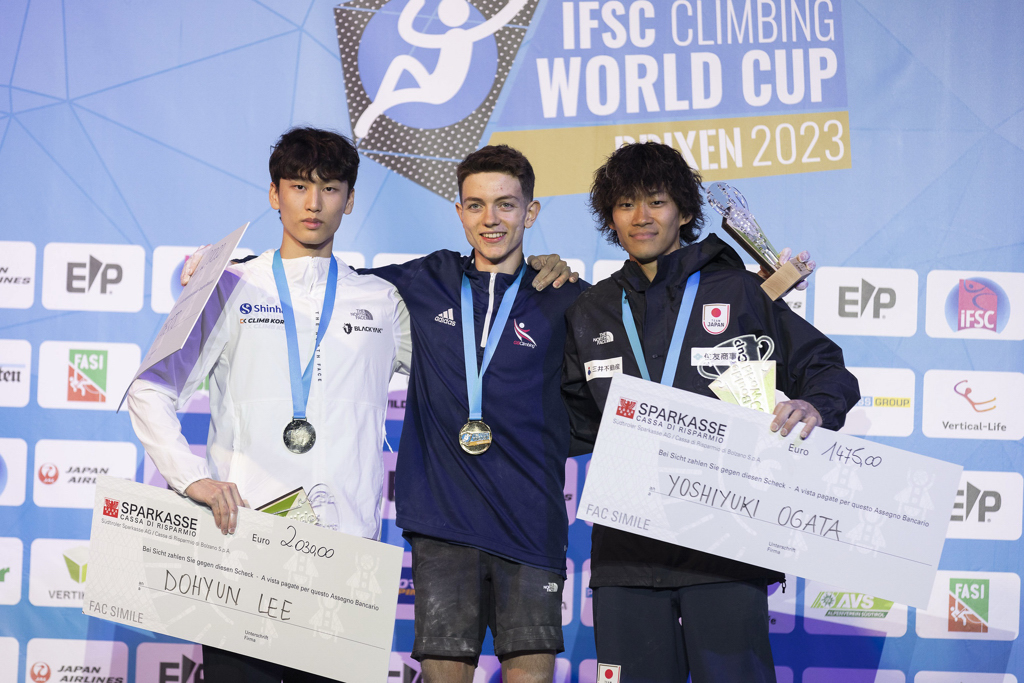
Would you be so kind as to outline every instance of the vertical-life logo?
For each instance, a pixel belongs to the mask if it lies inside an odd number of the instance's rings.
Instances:
[[[108,357],[108,352],[104,350],[90,349],[77,349],[71,348],[69,352],[68,369],[68,385],[67,400],[77,402],[106,402]]]
[[[351,0],[334,9],[350,119],[357,146],[364,155],[450,201],[458,197],[454,168],[466,155],[477,149],[540,0]]]

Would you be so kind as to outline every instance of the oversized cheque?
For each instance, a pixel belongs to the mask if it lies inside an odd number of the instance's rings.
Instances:
[[[962,467],[818,427],[807,440],[797,440],[798,428],[786,438],[769,430],[771,415],[621,374],[612,380],[580,506],[579,517],[591,522],[923,608],[927,608]]]
[[[234,535],[223,536],[217,527],[210,510],[170,491],[109,477],[98,477],[84,603],[85,614],[213,646],[351,683],[387,680],[402,560],[401,548],[242,508]]]

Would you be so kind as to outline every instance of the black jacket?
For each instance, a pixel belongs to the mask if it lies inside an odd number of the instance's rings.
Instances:
[[[626,289],[652,380],[660,380],[687,277],[699,268],[701,281],[686,332],[674,387],[714,398],[709,383],[688,360],[690,348],[711,348],[742,334],[767,335],[775,342],[776,386],[791,398],[809,401],[821,414],[824,427],[835,430],[843,425],[847,411],[860,399],[857,379],[844,368],[842,349],[779,301],[774,302],[760,289],[761,277],[746,271],[737,253],[714,234],[659,259],[656,278],[650,282],[635,262],[626,261],[623,268],[583,293],[566,313],[568,331],[562,381],[563,398],[569,411],[574,455],[592,451],[611,379],[607,377],[587,379],[586,363],[620,357],[625,374],[640,376],[622,321],[621,292]],[[767,578],[771,583],[783,579],[778,572],[598,525],[593,526],[590,586],[675,587],[722,581]],[[711,335],[703,323],[704,305],[719,309],[718,321],[728,309],[728,325]]]

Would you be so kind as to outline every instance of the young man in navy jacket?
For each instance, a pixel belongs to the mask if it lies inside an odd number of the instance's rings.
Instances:
[[[760,288],[761,278],[747,271],[736,252],[714,235],[695,243],[703,219],[700,177],[689,168],[678,151],[659,143],[642,143],[620,147],[596,173],[589,201],[600,230],[630,255],[623,268],[584,293],[568,310],[563,392],[578,450],[592,450],[611,379],[607,374],[586,372],[589,363],[620,362],[623,373],[641,376],[623,321],[622,292],[626,294],[652,381],[660,381],[686,281],[695,270],[701,273],[692,315],[687,323],[674,387],[713,397],[707,381],[686,360],[691,348],[713,347],[742,335],[769,336],[774,340],[778,387],[794,400],[778,403],[771,428],[787,434],[801,426],[804,439],[817,424],[837,430],[860,395],[856,379],[845,369],[841,349],[779,301],[772,302]],[[592,537],[591,578],[598,663],[620,665],[622,681],[674,681],[751,683],[776,681],[768,634],[767,586],[784,578],[778,572],[594,524]],[[708,306],[725,325],[704,326],[701,313]]]
[[[524,261],[522,239],[537,217],[541,205],[533,199],[534,173],[526,157],[508,146],[488,146],[468,156],[458,167],[460,199],[456,207],[473,254],[440,251],[404,264],[375,269],[372,273],[395,284],[409,310],[413,342],[412,372],[396,471],[396,520],[413,547],[413,576],[417,591],[413,657],[421,661],[426,683],[471,681],[487,626],[491,628],[506,682],[552,681],[555,654],[562,651],[561,602],[567,544],[567,518],[563,495],[565,458],[569,455],[569,421],[560,393],[566,310],[587,285],[576,282],[538,292],[531,283],[537,273]],[[474,377],[487,357],[491,359],[476,389],[466,376]],[[479,388],[479,414],[471,415],[469,394]],[[489,437],[490,445],[483,453],[473,454]],[[472,421],[486,424],[463,431]]]

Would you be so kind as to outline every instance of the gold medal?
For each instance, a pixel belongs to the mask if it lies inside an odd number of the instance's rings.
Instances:
[[[474,455],[479,455],[485,452],[491,444],[492,440],[492,433],[490,427],[482,421],[478,420],[469,420],[460,431],[459,436],[459,443],[461,447],[467,454]]]

